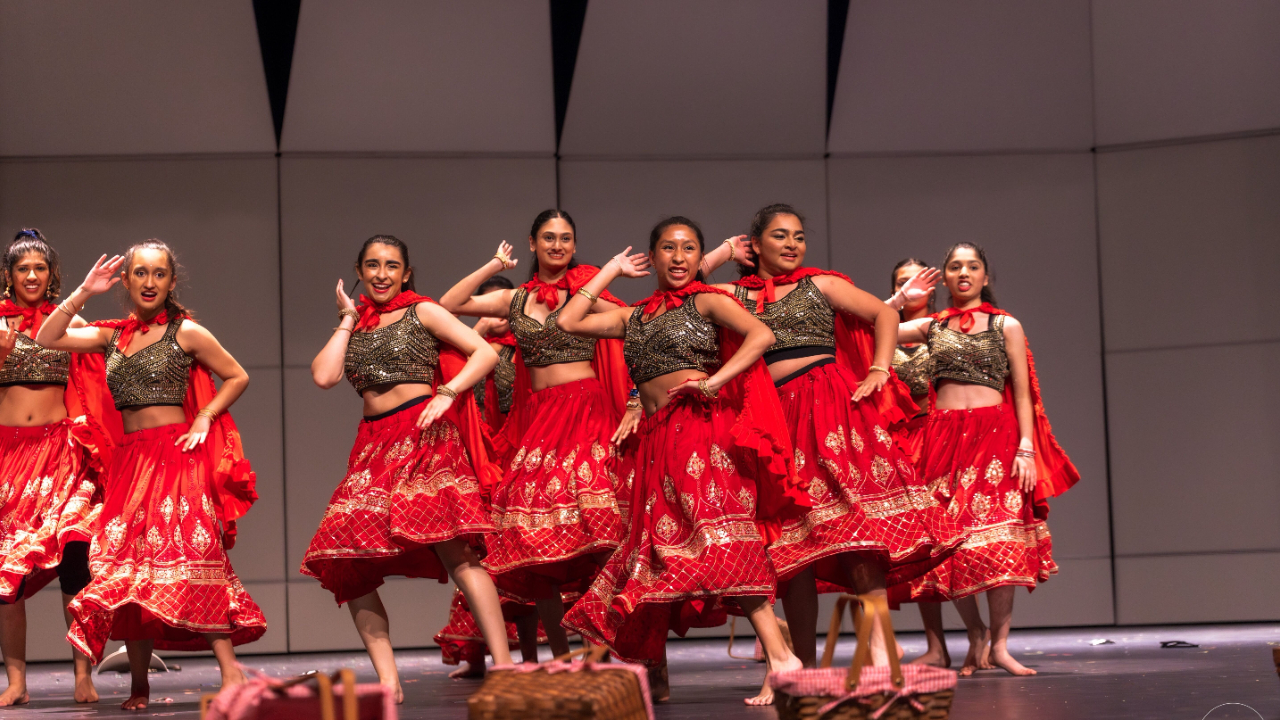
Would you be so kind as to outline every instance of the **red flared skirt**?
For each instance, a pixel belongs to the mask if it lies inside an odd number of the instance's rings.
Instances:
[[[432,639],[441,647],[443,664],[457,665],[464,661],[474,665],[482,665],[488,649],[475,619],[461,591],[456,589],[451,602],[450,616],[447,625]],[[522,604],[517,600],[505,595],[499,595],[505,617],[512,618],[536,613],[534,606]],[[506,623],[508,650],[518,649],[518,635],[516,623],[509,618]],[[547,644],[548,638],[539,620],[536,637],[538,645]],[[564,595],[564,605],[569,608],[580,595]]]
[[[881,565],[890,584],[909,580],[929,570],[932,556],[960,543],[961,533],[930,494],[906,456],[896,446],[872,401],[850,402],[859,383],[845,366],[828,362],[779,387],[780,400],[794,442],[797,474],[808,481],[813,508],[801,518],[783,525],[781,536],[768,548],[779,577],[784,580],[812,565],[823,590],[853,592],[836,556],[853,552]]]
[[[1033,515],[1032,495],[1021,491],[1012,471],[1020,436],[1014,409],[1004,405],[964,410],[935,410],[929,415],[920,470],[934,496],[964,531],[963,541],[954,552],[923,576],[890,589],[894,601],[950,601],[999,586],[1020,585],[1031,589],[1059,571],[1052,558],[1052,541],[1045,521]]]
[[[477,480],[456,425],[442,418],[423,431],[414,426],[423,408],[414,406],[382,419],[361,421],[345,476],[334,492],[324,516],[304,556],[301,573],[317,578],[340,604],[364,596],[380,587],[388,575],[448,581],[448,573],[430,546],[457,538],[482,548],[484,535],[494,531]]]
[[[531,394],[527,413],[533,418],[502,481],[493,494],[493,518],[498,531],[487,539],[488,553],[484,561],[500,588],[527,599],[556,597],[558,586],[570,591],[587,586],[599,570],[603,553],[611,553],[621,542],[624,531],[616,497],[617,476],[612,467],[614,458],[610,439],[617,428],[603,384],[593,378],[563,384]]]
[[[740,474],[736,467],[742,460],[731,456],[734,411],[721,403],[683,395],[640,423],[635,450],[624,455],[619,471],[629,484],[631,520],[626,542],[616,551],[582,599],[571,608],[562,624],[594,642],[608,646],[622,659],[654,664],[663,660],[668,629],[682,635],[691,627],[712,627],[726,622],[725,600],[737,596],[763,596],[772,602],[776,589],[776,576],[754,518],[757,494],[755,481]]]
[[[26,577],[24,596],[30,598],[54,577],[66,544],[73,541],[88,542],[94,535],[102,507],[102,495],[95,483],[84,477],[87,463],[86,451],[73,437],[71,419],[32,428],[0,426],[0,601],[13,603]]]
[[[156,648],[171,650],[209,650],[204,634],[229,634],[235,646],[259,639],[266,631],[266,619],[236,576],[225,551],[209,483],[207,458],[198,452],[184,453],[174,443],[189,428],[184,422],[128,433],[115,453],[106,478],[101,530],[90,543],[91,582],[74,599],[69,607],[74,620],[67,640],[95,661],[100,660],[107,640],[153,640]]]

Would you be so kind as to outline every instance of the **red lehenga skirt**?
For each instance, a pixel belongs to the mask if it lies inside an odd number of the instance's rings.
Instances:
[[[778,388],[782,408],[794,442],[796,473],[807,481],[813,506],[803,517],[783,525],[781,535],[768,549],[781,580],[786,580],[812,564],[823,591],[853,591],[835,556],[853,552],[881,565],[890,584],[905,582],[929,570],[932,557],[961,542],[960,532],[921,482],[909,460],[895,445],[880,414],[870,401],[850,402],[859,384],[847,367],[833,362],[816,367]]]
[[[956,551],[923,576],[891,589],[893,599],[906,602],[954,600],[999,586],[1020,585],[1033,589],[1040,582],[1046,581],[1059,570],[1053,560],[1051,537],[1044,519],[1033,516],[1032,494],[1021,492],[1012,470],[1020,433],[1013,408],[1003,405],[965,410],[933,410],[928,419],[921,466],[922,477],[928,479],[930,491],[962,529],[965,537]]]
[[[896,445],[907,457],[912,466],[918,470],[923,449],[925,429],[927,422],[927,413],[923,413],[914,417],[891,432]],[[920,402],[919,398],[913,398]]]
[[[483,548],[483,535],[494,532],[477,480],[456,425],[442,418],[423,431],[414,426],[423,409],[420,403],[384,418],[362,421],[348,462],[347,473],[334,492],[324,516],[304,556],[301,573],[317,578],[340,605],[373,592],[391,575],[448,581],[448,574],[431,545],[459,538],[478,548]]]
[[[443,664],[457,665],[464,661],[474,665],[482,665],[488,649],[478,625],[461,591],[455,588],[448,623],[433,639],[441,648]],[[500,594],[500,601],[505,615],[510,618],[536,613],[534,606],[520,604],[519,600]],[[517,627],[515,621],[509,619],[506,623],[508,649],[513,651],[519,648]],[[547,644],[548,638],[539,620],[536,639],[539,645]],[[568,608],[580,595],[565,594],[564,603]]]
[[[208,468],[198,452],[183,452],[174,443],[189,427],[183,422],[128,433],[112,459],[105,483],[106,490],[100,532],[93,538],[89,555],[93,580],[74,599],[69,607],[74,620],[67,640],[95,661],[100,660],[107,640],[153,640],[156,648],[170,650],[204,650],[210,648],[203,634],[229,634],[234,645],[255,641],[267,631],[265,618],[234,573],[224,547],[208,480]]]
[[[102,497],[95,482],[84,477],[87,464],[86,450],[73,438],[72,421],[68,419],[42,426],[22,427],[0,426],[0,600],[9,603],[16,601],[21,587],[26,597],[33,595],[53,578],[67,542],[89,542],[93,536],[102,507]]]
[[[494,490],[492,511],[497,533],[487,539],[488,553],[484,561],[500,589],[529,600],[556,597],[558,585],[562,591],[582,590],[596,575],[603,560],[601,556],[618,548],[624,532],[616,495],[617,476],[611,468],[614,454],[610,440],[617,427],[604,386],[594,377],[549,388],[531,394],[526,411],[532,419],[500,485]]]
[[[730,454],[735,412],[723,404],[683,395],[641,422],[634,450],[624,454],[619,470],[630,490],[631,521],[625,543],[615,552],[582,599],[571,608],[562,624],[595,643],[606,645],[621,659],[655,665],[664,659],[668,629],[683,635],[692,627],[714,627],[727,621],[726,603],[736,596],[763,596],[773,601],[777,579],[754,518],[757,493],[755,481],[740,474]]]

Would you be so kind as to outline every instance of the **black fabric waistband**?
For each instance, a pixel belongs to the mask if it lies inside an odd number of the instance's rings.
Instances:
[[[825,346],[800,346],[765,352],[763,358],[768,366],[780,361],[823,355],[832,355],[836,352],[834,348]]]
[[[423,403],[433,397],[429,395],[424,395],[411,399],[388,411],[372,416],[364,416],[364,421],[371,422],[387,418],[402,411]]]
[[[826,357],[802,368],[774,382],[775,387],[781,387],[787,383],[802,376],[815,369],[835,362],[834,357]]]

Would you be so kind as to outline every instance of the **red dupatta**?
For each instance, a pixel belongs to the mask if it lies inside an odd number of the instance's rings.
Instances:
[[[874,361],[875,337],[874,327],[860,318],[836,311],[834,333],[836,344],[836,360],[851,371],[860,383],[866,378]],[[893,427],[905,424],[918,413],[919,408],[912,399],[909,388],[900,380],[890,365],[888,383],[869,398],[889,426]],[[852,279],[843,274],[835,271],[804,267],[790,273],[765,280],[755,275],[743,277],[732,284],[760,292],[756,300],[757,313],[763,313],[766,303],[776,302],[775,286],[794,284],[807,277],[821,275],[837,277],[853,285]]]
[[[1037,482],[1034,499],[1037,517],[1047,517],[1048,509],[1047,499],[1063,494],[1079,481],[1080,474],[1054,436],[1043,404],[1033,356],[1028,339],[1026,346],[1030,390],[1033,409],[1033,439],[1037,477]],[[1010,313],[983,302],[979,307],[964,310],[949,308],[930,317],[941,323],[955,316],[961,316],[961,324],[968,318],[967,327],[973,327],[972,313],[979,312],[1012,317]],[[1003,404],[1015,409],[1012,382],[1005,382],[1003,394]],[[935,393],[931,385],[931,396]]]
[[[719,398],[738,414],[731,433],[740,465],[751,464],[746,474],[756,481],[758,497],[755,521],[766,545],[780,538],[783,523],[803,516],[812,505],[807,482],[795,474],[794,449],[776,390],[763,360],[759,359],[720,390]],[[659,291],[633,305],[645,307],[645,311],[679,307],[689,297],[704,293],[724,295],[738,302],[730,293],[696,281],[674,291]],[[740,349],[744,337],[722,326],[719,331],[720,358],[722,365]]]
[[[619,339],[596,339],[592,369],[611,401],[613,413],[612,421],[619,422],[626,409],[626,405],[632,385],[623,354],[623,341]],[[518,345],[513,360],[516,369],[511,408],[502,427],[502,432],[494,438],[504,468],[508,465],[532,419],[528,410],[528,401],[532,393],[529,374]],[[536,278],[521,287],[536,293],[538,298],[554,310],[559,304],[558,293],[554,304],[545,301],[543,287],[567,290],[570,298],[599,272],[598,268],[588,265],[579,265],[570,269],[561,280],[553,284],[544,283]],[[625,303],[606,290],[598,298],[625,308]],[[490,393],[486,392],[486,403]]]
[[[19,316],[23,318],[20,322],[17,331],[23,332],[30,328],[33,339],[37,335],[44,318],[46,318],[56,311],[56,306],[50,302],[46,301],[37,306],[23,307],[18,305],[11,299],[0,300],[0,317],[14,317]]]

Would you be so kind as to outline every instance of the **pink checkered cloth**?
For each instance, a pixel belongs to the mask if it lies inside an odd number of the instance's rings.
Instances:
[[[570,662],[554,660],[542,663],[526,663],[502,665],[496,665],[489,668],[490,671],[502,671],[531,672],[539,670],[544,670],[551,674],[566,672],[621,670],[632,672],[638,679],[647,715],[650,720],[654,720],[647,670],[643,665],[617,662],[606,663],[586,662]]]
[[[892,686],[889,666],[871,666],[862,668],[857,688],[851,692],[845,690],[848,668],[805,669],[771,673],[768,679],[774,690],[793,696],[808,696],[829,697],[833,699],[818,711],[821,716],[842,703],[882,694],[889,695],[889,700],[870,716],[877,720],[898,699],[908,702],[917,710],[923,712],[926,708],[914,697],[920,694],[937,692],[955,687],[958,677],[956,671],[924,665],[901,665],[905,685],[899,690]]]
[[[299,684],[285,687],[286,682],[268,676],[261,672],[239,665],[248,680],[244,683],[223,688],[210,705],[204,720],[257,720],[262,717],[276,720],[313,720],[320,717],[320,703],[316,688]],[[358,717],[362,720],[398,720],[398,710],[392,688],[377,683],[356,685]],[[334,683],[333,692],[339,703],[344,689],[342,683]],[[342,713],[342,705],[338,704],[337,712]]]

